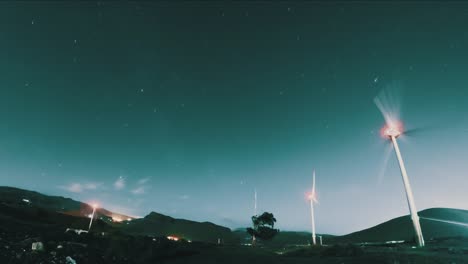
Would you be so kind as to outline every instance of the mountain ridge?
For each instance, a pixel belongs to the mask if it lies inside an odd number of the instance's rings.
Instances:
[[[128,234],[151,236],[174,236],[190,240],[214,243],[222,242],[227,243],[248,243],[249,239],[244,228],[231,229],[211,222],[199,222],[191,220],[175,218],[153,211],[141,218],[132,218],[100,208],[96,213],[100,220]],[[79,221],[84,223],[93,208],[88,204],[61,196],[52,196],[33,191],[7,186],[0,186],[0,202],[4,211],[2,217],[7,217],[8,212],[13,212],[18,217],[31,215],[31,213],[20,213],[28,207],[40,208],[39,213],[43,209],[83,219]],[[357,243],[395,241],[412,241],[414,236],[411,220],[409,214],[388,220],[377,225],[341,236],[323,235],[324,244],[343,243]],[[462,236],[468,238],[468,210],[436,207],[423,210],[418,212],[424,237],[428,241],[436,238]],[[264,244],[278,247],[285,245],[305,244],[310,243],[310,232],[283,231],[271,241]],[[112,220],[113,216],[123,218],[117,219]]]

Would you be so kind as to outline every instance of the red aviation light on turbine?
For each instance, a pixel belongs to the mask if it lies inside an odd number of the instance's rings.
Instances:
[[[381,136],[385,138],[389,138],[394,137],[396,138],[400,136],[403,132],[404,131],[402,122],[397,121],[399,122],[395,122],[392,124],[385,124],[383,128],[380,131]]]
[[[306,198],[308,201],[312,201],[316,203],[318,203],[317,197],[316,193],[311,192],[307,192],[309,193],[306,193]]]

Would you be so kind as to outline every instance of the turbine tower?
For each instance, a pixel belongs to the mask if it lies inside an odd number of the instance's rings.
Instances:
[[[92,207],[93,209],[89,225],[88,231],[89,231],[92,225],[96,209],[98,206],[97,204],[92,204]]]
[[[313,178],[312,191],[310,195],[309,196],[310,205],[311,213],[311,217],[312,235],[312,240],[314,247],[316,244],[316,236],[315,225],[314,208],[313,204],[318,202],[317,201],[315,186],[315,169],[313,172]]]
[[[255,187],[254,192],[254,215],[257,216],[257,192]],[[252,237],[252,245],[255,245],[256,241],[256,238],[255,233]]]
[[[419,247],[424,247],[424,240],[416,207],[413,194],[408,177],[401,153],[398,144],[397,139],[403,132],[401,123],[391,124],[393,121],[384,127],[382,131],[384,136],[390,139],[394,147],[395,151],[399,164],[404,185],[408,204],[413,225],[415,232],[417,243]]]
[[[254,192],[254,215],[257,215],[257,192],[255,187]]]

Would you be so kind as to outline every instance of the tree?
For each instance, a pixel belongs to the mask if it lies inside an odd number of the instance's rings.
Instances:
[[[274,229],[274,225],[276,221],[276,219],[272,213],[264,212],[262,215],[258,216],[256,215],[252,216],[252,220],[253,226],[252,228],[247,228],[247,232],[254,238],[253,240],[253,244],[255,243],[255,239],[268,240],[272,239],[279,231],[279,229]]]

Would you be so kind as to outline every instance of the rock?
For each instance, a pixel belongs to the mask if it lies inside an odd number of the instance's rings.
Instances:
[[[32,250],[35,251],[44,251],[44,246],[42,242],[33,242],[32,245]]]
[[[27,247],[28,245],[39,241],[39,238],[27,238],[23,240],[19,242],[18,241],[18,245],[20,245],[22,247]]]
[[[66,259],[66,264],[77,264],[75,260],[69,256],[67,256]]]

